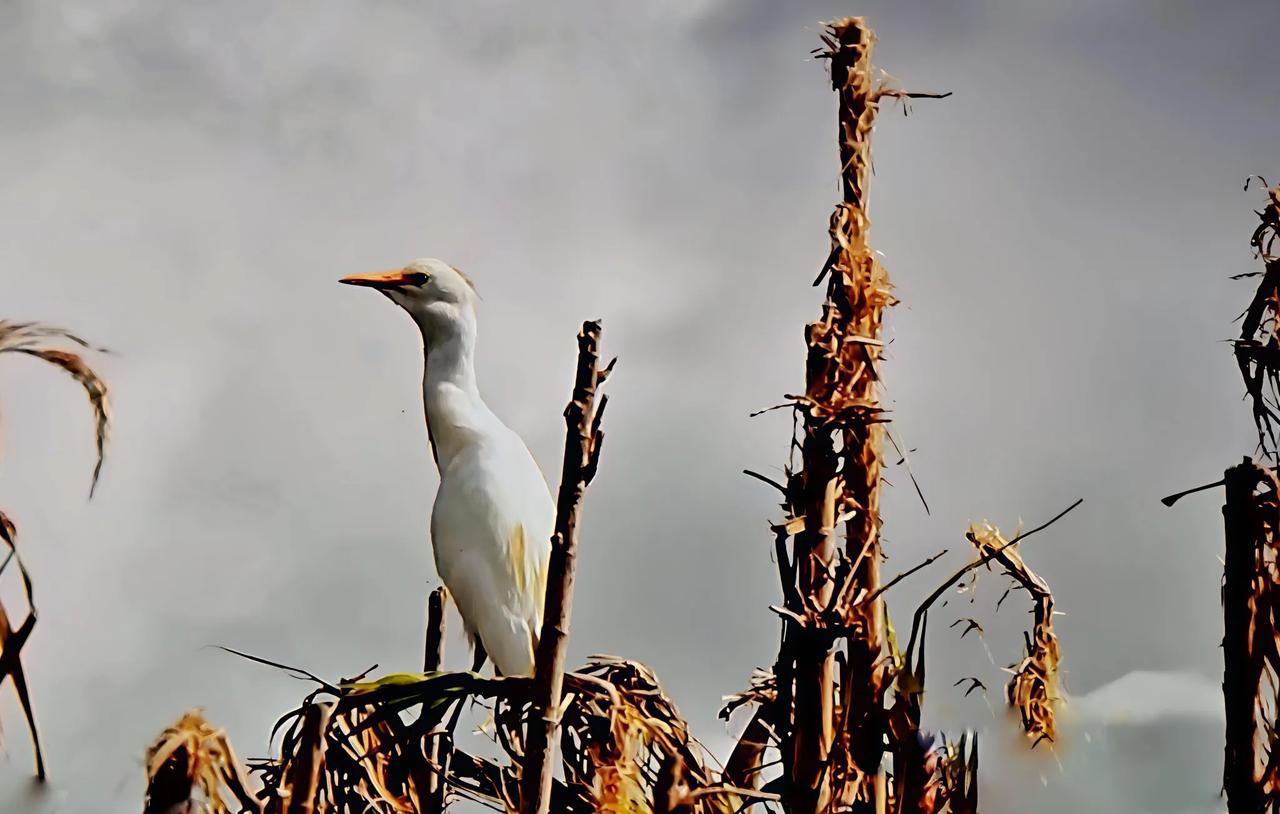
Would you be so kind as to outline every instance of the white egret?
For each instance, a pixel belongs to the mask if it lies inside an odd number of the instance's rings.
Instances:
[[[437,570],[460,612],[468,638],[477,649],[477,670],[486,652],[502,675],[531,675],[542,616],[555,507],[543,475],[523,440],[497,418],[484,402],[477,387],[474,360],[477,327],[475,288],[461,272],[438,259],[420,259],[391,272],[347,276],[340,282],[376,289],[406,311],[421,330],[425,353],[424,403],[429,441],[440,479],[429,525]]]

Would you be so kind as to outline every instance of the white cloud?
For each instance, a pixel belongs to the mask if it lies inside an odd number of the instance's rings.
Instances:
[[[1220,723],[1223,716],[1223,703],[1220,685],[1197,674],[1140,670],[1131,672],[1078,698],[1069,699],[1067,707],[1082,724],[1120,725],[1141,726],[1172,718],[1202,719],[1208,722]]]

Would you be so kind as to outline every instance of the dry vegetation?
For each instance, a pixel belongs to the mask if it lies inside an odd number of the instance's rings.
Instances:
[[[1280,754],[1276,749],[1277,698],[1280,657],[1277,652],[1280,603],[1277,529],[1280,525],[1280,510],[1275,472],[1248,461],[1226,471],[1224,516],[1226,542],[1222,596],[1224,615],[1223,659],[1226,733],[1223,784],[1231,813],[1276,811],[1280,800]]]
[[[1280,487],[1275,469],[1246,460],[1225,472],[1225,548],[1222,596],[1224,611],[1224,696],[1226,719],[1226,742],[1223,783],[1231,813],[1280,811],[1280,735],[1276,734],[1280,711]],[[1261,221],[1251,236],[1251,245],[1264,266],[1261,276],[1253,298],[1244,314],[1240,334],[1233,346],[1250,401],[1258,432],[1261,457],[1274,463],[1278,453],[1275,431],[1277,396],[1280,391],[1280,340],[1277,333],[1280,314],[1280,257],[1273,252],[1280,229],[1280,187],[1267,189],[1267,204],[1258,214]]]
[[[891,586],[937,559],[940,554],[886,582],[881,579],[882,550],[879,507],[886,415],[877,393],[884,360],[881,328],[885,309],[895,303],[888,277],[868,242],[867,189],[870,173],[870,138],[881,101],[946,95],[913,94],[873,81],[871,55],[875,37],[861,18],[850,18],[828,25],[818,56],[830,62],[832,84],[840,99],[838,122],[843,196],[830,218],[830,252],[814,284],[827,284],[820,318],[807,326],[806,392],[788,398],[796,430],[784,484],[749,472],[779,489],[785,517],[773,527],[783,600],[781,645],[772,671],[755,675],[749,690],[730,699],[723,714],[750,702],[757,707],[726,767],[727,776],[737,785],[758,785],[781,796],[787,812],[955,812],[976,810],[977,739],[967,734],[958,744],[941,744],[922,730],[927,617],[932,604],[965,575],[994,558],[1026,582],[1044,616],[1029,636],[1029,656],[1020,666],[1009,696],[1038,740],[1051,739],[1058,648],[1050,626],[1052,601],[1046,586],[1026,570],[1012,544],[986,535],[977,558],[948,580],[917,608],[906,650],[899,651],[882,597]],[[761,778],[769,766],[777,767],[769,781]]]
[[[1060,656],[1058,639],[1053,629],[1053,597],[1046,583],[1026,566],[1019,551],[1009,546],[996,527],[984,522],[972,525],[966,536],[981,555],[989,554],[1014,582],[1014,586],[1026,591],[1033,600],[1033,622],[1031,630],[1024,635],[1025,656],[1013,669],[1013,675],[1006,689],[1006,698],[1009,704],[1019,712],[1024,730],[1035,745],[1045,740],[1053,741],[1056,735],[1054,706],[1058,699],[1057,682]]]
[[[871,164],[870,139],[881,102],[947,94],[912,94],[872,79],[873,33],[860,17],[827,25],[818,56],[830,63],[832,85],[837,93],[842,196],[829,221],[829,255],[813,285],[826,285],[821,315],[806,327],[805,390],[787,398],[796,423],[785,484],[754,475],[780,490],[784,517],[773,527],[782,596],[780,646],[771,671],[759,670],[745,692],[726,698],[724,718],[742,707],[749,720],[723,768],[712,761],[650,670],[633,661],[597,655],[577,671],[565,671],[579,511],[600,459],[605,398],[597,393],[613,366],[599,365],[599,323],[586,322],[579,336],[577,374],[565,417],[567,430],[543,628],[532,678],[496,678],[443,670],[445,591],[430,595],[423,672],[327,681],[308,672],[241,654],[303,678],[315,686],[271,731],[272,757],[242,763],[222,733],[193,710],[164,732],[146,754],[146,814],[438,813],[461,797],[520,814],[623,812],[663,814],[728,814],[758,807],[794,813],[977,814],[977,735],[965,732],[957,742],[935,737],[921,728],[926,677],[925,639],[931,607],[960,581],[995,561],[1033,600],[1033,625],[1007,694],[1033,744],[1053,739],[1058,646],[1052,627],[1053,598],[1044,582],[1026,567],[1016,546],[1057,519],[1006,541],[992,525],[975,525],[968,534],[977,554],[917,606],[905,649],[900,647],[884,603],[884,593],[946,552],[883,581],[879,506],[887,417],[877,392],[885,356],[881,334],[885,309],[896,303],[889,279],[868,242],[867,190]],[[46,346],[50,339],[81,340],[37,325],[0,325],[0,350],[34,355],[66,369],[86,387],[98,417],[99,467],[107,423],[106,389],[77,355]],[[494,755],[473,754],[457,744],[454,732],[465,704],[486,709]],[[18,653],[35,616],[12,632],[0,607],[0,677],[13,677],[31,718]],[[9,557],[31,588],[14,545],[13,526],[0,516]],[[976,620],[961,619],[963,634],[981,627]]]
[[[97,456],[90,487],[91,497],[101,472],[110,417],[106,383],[87,365],[80,353],[95,349],[82,339],[61,329],[38,323],[0,321],[0,354],[20,354],[45,361],[67,372],[84,388],[94,414]],[[35,755],[36,775],[41,780],[45,779],[46,771],[35,722],[30,693],[21,659],[22,650],[33,630],[37,617],[33,596],[33,580],[18,551],[16,525],[0,510],[0,577],[10,568],[15,568],[21,582],[26,603],[25,616],[15,629],[12,624],[13,617],[0,600],[0,687],[8,680],[12,681],[25,716]],[[75,347],[76,351],[65,350],[66,344]]]
[[[595,397],[610,368],[598,367],[598,323],[586,323],[579,338],[578,375],[566,415],[567,436],[544,624],[534,678],[484,678],[471,673],[441,672],[444,594],[438,590],[430,599],[424,673],[331,683],[294,669],[317,685],[300,706],[275,724],[283,735],[276,757],[251,764],[259,789],[252,793],[226,740],[192,713],[162,737],[148,756],[148,812],[159,813],[178,800],[199,800],[207,812],[439,812],[454,798],[467,797],[508,812],[640,812],[698,814],[740,812],[758,806],[789,812],[943,812],[977,814],[977,736],[940,741],[921,729],[927,620],[930,607],[960,580],[995,560],[1033,595],[1036,621],[1008,694],[1034,741],[1052,739],[1057,651],[1049,589],[1024,566],[1015,546],[1035,530],[1006,542],[992,526],[974,527],[977,556],[940,585],[916,610],[906,651],[899,649],[882,600],[886,591],[943,554],[882,582],[879,499],[886,417],[877,395],[884,349],[880,336],[884,310],[895,302],[887,275],[867,241],[866,194],[870,171],[870,136],[881,101],[923,97],[873,82],[870,57],[874,36],[861,18],[850,18],[827,26],[819,56],[829,61],[838,105],[843,198],[830,219],[830,253],[814,285],[827,284],[821,318],[808,325],[805,393],[788,398],[797,426],[785,485],[755,474],[781,491],[785,518],[773,527],[783,597],[781,646],[772,671],[758,671],[747,691],[727,698],[722,715],[751,707],[750,720],[722,770],[714,765],[647,667],[623,659],[597,657],[576,672],[564,672],[579,506],[599,460],[604,399]],[[471,701],[487,706],[501,759],[468,754],[453,741],[460,706]]]
[[[1259,436],[1259,449],[1266,458],[1275,462],[1278,450],[1275,428],[1280,407],[1280,336],[1277,319],[1280,314],[1280,255],[1275,254],[1276,242],[1280,232],[1280,186],[1267,189],[1267,203],[1258,214],[1260,220],[1251,237],[1251,245],[1256,255],[1264,264],[1264,271],[1237,275],[1234,279],[1261,277],[1252,300],[1243,315],[1240,334],[1234,343],[1234,350],[1252,407]]]
[[[743,798],[767,796],[725,785],[652,673],[641,664],[599,655],[575,673],[563,670],[576,541],[576,521],[583,493],[595,474],[603,436],[599,427],[605,401],[595,393],[611,368],[598,366],[599,324],[588,322],[580,335],[577,383],[565,415],[568,429],[545,617],[533,678],[485,678],[470,672],[438,672],[443,639],[443,592],[431,595],[425,662],[429,672],[329,683],[307,672],[274,664],[317,685],[300,706],[277,721],[272,733],[283,732],[277,757],[241,767],[224,738],[193,712],[164,734],[148,754],[147,812],[164,813],[177,801],[198,801],[206,812],[439,812],[454,797],[467,797],[508,812],[726,812],[738,809]],[[494,738],[505,759],[501,762],[465,752],[453,743],[460,705],[476,701],[491,711]],[[256,774],[259,789],[251,793],[243,777]],[[560,780],[553,771],[558,751]]]
[[[1258,438],[1258,457],[1270,467],[1248,457],[1226,470],[1223,479],[1168,496],[1161,501],[1168,507],[1189,494],[1225,486],[1223,579],[1222,584],[1225,736],[1223,788],[1230,814],[1280,813],[1280,620],[1280,483],[1275,466],[1280,457],[1276,428],[1280,406],[1280,257],[1275,251],[1280,232],[1280,186],[1266,189],[1267,198],[1249,242],[1264,270],[1236,275],[1232,279],[1259,278],[1253,297],[1241,317],[1241,331],[1232,346],[1251,407]]]

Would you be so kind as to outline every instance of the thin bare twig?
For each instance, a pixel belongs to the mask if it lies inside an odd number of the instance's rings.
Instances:
[[[545,612],[536,657],[534,698],[522,772],[520,810],[524,814],[547,814],[550,807],[554,763],[552,756],[560,726],[564,673],[576,556],[578,518],[583,496],[597,469],[603,436],[599,425],[607,399],[596,400],[597,387],[606,372],[599,368],[599,342],[601,327],[597,320],[584,323],[578,338],[579,349],[576,379],[571,400],[565,411],[567,432],[548,576]]]

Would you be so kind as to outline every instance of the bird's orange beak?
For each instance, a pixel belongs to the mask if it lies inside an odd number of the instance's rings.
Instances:
[[[398,269],[393,271],[350,275],[342,278],[338,281],[345,284],[361,286],[384,290],[397,288],[405,285],[407,281],[405,269]]]

